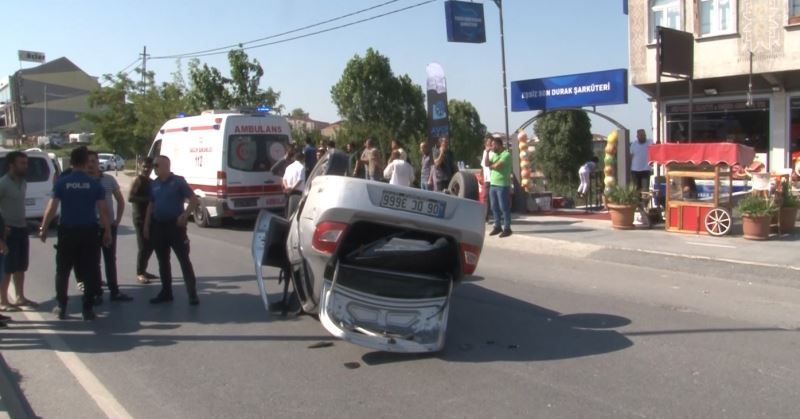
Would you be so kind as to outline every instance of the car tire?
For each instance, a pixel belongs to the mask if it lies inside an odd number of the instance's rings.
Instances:
[[[479,201],[480,197],[479,190],[479,184],[474,174],[467,171],[460,171],[454,174],[448,186],[448,190],[451,195],[472,200]]]

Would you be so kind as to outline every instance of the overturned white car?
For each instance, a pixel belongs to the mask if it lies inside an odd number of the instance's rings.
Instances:
[[[449,195],[343,176],[347,167],[347,156],[338,150],[324,156],[310,174],[303,196],[290,202],[289,220],[265,211],[260,214],[253,237],[253,254],[259,285],[265,305],[274,309],[286,302],[270,304],[261,271],[262,265],[280,268],[283,276],[290,280],[301,311],[318,315],[323,326],[333,335],[362,346],[390,352],[429,352],[443,349],[452,289],[464,275],[472,274],[477,266],[484,239],[484,209],[482,203]]]

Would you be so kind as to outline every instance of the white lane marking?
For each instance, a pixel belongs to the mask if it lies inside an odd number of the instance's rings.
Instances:
[[[39,332],[61,361],[77,380],[82,387],[95,402],[106,417],[113,418],[133,418],[111,393],[57,334],[54,330],[38,329]],[[45,320],[38,312],[24,311],[23,313],[28,320],[36,322],[44,322]]]
[[[685,242],[690,245],[701,246],[709,247],[728,248],[734,249],[736,246],[729,245],[715,244],[704,243],[694,242],[687,242],[689,241]]]

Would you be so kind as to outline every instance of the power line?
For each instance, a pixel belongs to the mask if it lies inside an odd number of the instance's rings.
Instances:
[[[275,41],[271,42],[254,45],[246,47],[241,47],[242,50],[248,50],[287,42],[325,33],[373,20],[419,7],[436,1],[438,0],[427,0],[403,8],[397,9],[377,15],[325,29]],[[150,59],[185,58],[196,58],[223,54],[229,52],[226,50],[221,51],[194,54],[153,57]],[[236,44],[237,47],[243,44]],[[275,35],[271,37],[280,36],[281,35]]]
[[[184,58],[190,56],[199,56],[199,54],[206,54],[222,50],[226,50],[234,48],[241,47],[245,45],[263,41],[290,34],[315,27],[356,15],[382,7],[396,2],[401,0],[391,0],[383,3],[349,13],[333,18],[311,24],[284,32],[248,41],[210,49],[193,52],[152,57],[154,59]]]
[[[126,72],[126,70],[127,70],[136,64],[142,59],[140,58],[138,58],[126,66],[121,70],[120,70],[114,74],[116,74]]]

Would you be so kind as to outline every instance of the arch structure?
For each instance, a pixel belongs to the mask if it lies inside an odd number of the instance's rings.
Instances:
[[[626,187],[629,181],[629,158],[630,148],[629,143],[630,133],[629,129],[616,120],[607,115],[592,109],[587,109],[576,107],[568,107],[542,111],[528,120],[515,130],[515,132],[520,132],[530,126],[539,118],[551,112],[566,110],[583,111],[600,117],[608,121],[620,130],[617,151],[617,165],[616,169],[617,179],[617,183],[621,186]]]

